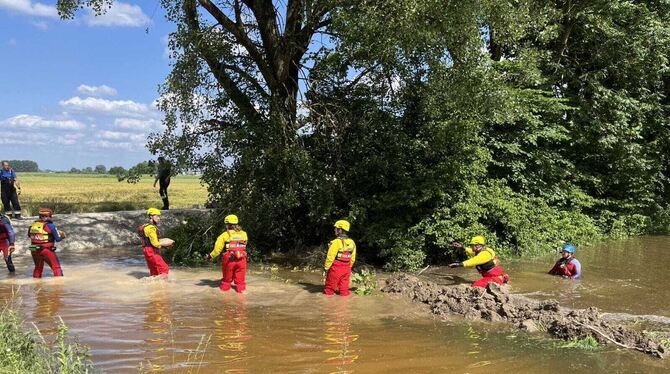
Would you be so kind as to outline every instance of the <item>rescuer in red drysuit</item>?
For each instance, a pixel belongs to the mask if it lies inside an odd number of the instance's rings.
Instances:
[[[162,247],[159,240],[160,236],[158,225],[160,221],[161,211],[155,208],[148,208],[147,213],[150,222],[139,226],[138,231],[142,244],[144,256],[151,276],[160,276],[167,279],[169,267],[160,254]]]
[[[449,264],[450,268],[463,267],[475,267],[482,277],[482,278],[472,283],[471,286],[476,287],[486,288],[489,282],[504,284],[509,281],[509,275],[505,273],[496,254],[491,248],[486,246],[485,239],[483,236],[476,236],[471,239],[470,246],[464,249],[469,259],[465,261]],[[461,243],[455,241],[451,243],[454,248],[464,248]]]
[[[211,253],[205,256],[209,260],[213,260],[223,252],[222,257],[222,279],[220,285],[221,291],[227,291],[231,289],[231,285],[234,281],[236,288],[236,292],[241,293],[246,290],[246,283],[245,279],[247,266],[247,253],[246,249],[248,238],[247,233],[241,229],[237,215],[227,215],[224,220],[227,229],[217,238],[214,248]]]
[[[41,278],[45,262],[51,267],[54,277],[63,276],[63,274],[58,257],[55,252],[56,250],[55,243],[60,241],[65,238],[65,233],[59,232],[52,220],[53,211],[48,208],[39,208],[39,220],[33,222],[29,229],[28,235],[31,241],[30,251],[35,265],[33,273],[33,278]]]
[[[351,274],[351,269],[356,261],[356,246],[354,241],[349,238],[347,234],[350,228],[350,222],[343,220],[339,220],[334,224],[336,238],[330,242],[326,260],[324,265],[324,269],[327,274],[325,279],[324,292],[327,295],[332,295],[339,289],[339,296],[347,296],[350,294],[349,287],[349,282]]]

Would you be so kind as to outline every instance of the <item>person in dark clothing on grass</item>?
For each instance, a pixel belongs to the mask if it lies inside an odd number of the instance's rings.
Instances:
[[[159,183],[159,193],[163,202],[163,206],[160,210],[169,210],[169,201],[168,194],[167,190],[170,183],[171,171],[171,167],[170,163],[166,161],[164,157],[160,156],[162,157],[158,157],[158,166],[157,175],[155,180],[153,186],[156,187],[156,183]]]
[[[10,166],[9,161],[5,160],[2,163],[2,168],[0,171],[0,180],[1,198],[5,213],[5,215],[10,216],[15,219],[21,219],[21,209],[18,198],[21,191],[20,184],[17,178],[16,173]]]

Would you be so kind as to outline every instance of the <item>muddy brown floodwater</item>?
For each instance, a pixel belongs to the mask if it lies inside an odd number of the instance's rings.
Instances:
[[[167,282],[144,278],[147,273],[139,247],[85,251],[67,251],[60,255],[66,277],[59,279],[48,277],[39,281],[31,279],[32,264],[28,255],[22,253],[16,258],[17,274],[10,277],[4,269],[0,270],[0,294],[5,299],[20,286],[23,314],[48,336],[55,334],[59,315],[83,344],[90,346],[93,359],[97,366],[110,373],[146,371],[191,373],[443,373],[550,373],[570,371],[576,373],[661,373],[670,371],[670,360],[661,360],[639,353],[609,347],[593,352],[561,347],[565,343],[537,333],[527,333],[505,324],[467,321],[457,318],[442,320],[435,317],[424,306],[388,296],[327,298],[321,294],[320,274],[284,271],[278,280],[252,266],[248,276],[248,292],[244,295],[219,293],[218,287],[219,269],[173,269]],[[543,275],[553,262],[554,257],[510,263],[507,267],[512,276],[512,289],[539,298],[556,298],[572,307],[596,306],[606,311],[670,316],[668,304],[670,277],[665,269],[665,252],[670,244],[669,238],[643,238],[590,248],[577,253],[584,267],[584,278],[579,284]],[[473,271],[432,268],[427,271],[430,280],[447,283],[474,280]]]

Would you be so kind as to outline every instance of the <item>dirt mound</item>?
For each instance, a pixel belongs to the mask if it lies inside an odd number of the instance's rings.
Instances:
[[[561,308],[556,300],[539,301],[516,295],[510,293],[508,287],[489,282],[487,289],[470,287],[466,285],[450,286],[442,286],[421,280],[417,277],[405,274],[396,274],[387,279],[382,292],[406,297],[414,301],[427,304],[434,314],[442,316],[449,315],[460,315],[467,319],[507,322],[527,331],[547,331],[550,335],[564,340],[581,339],[591,336],[603,344],[614,344],[620,347],[640,351],[661,358],[665,352],[663,347],[642,331],[638,331],[604,318],[596,308],[590,308],[583,310],[572,310]]]

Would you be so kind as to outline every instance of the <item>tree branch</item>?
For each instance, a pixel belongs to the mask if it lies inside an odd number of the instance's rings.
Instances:
[[[250,98],[238,87],[234,81],[225,71],[217,60],[206,48],[201,45],[201,33],[195,0],[185,0],[183,6],[185,18],[189,33],[196,40],[191,42],[194,48],[200,52],[200,54],[209,67],[216,80],[224,89],[230,98],[247,120],[254,123],[259,123],[263,121],[263,117],[253,105]]]
[[[237,23],[233,21],[214,4],[209,0],[198,0],[201,6],[207,10],[209,14],[213,16],[226,30],[235,36],[237,42],[245,48],[258,66],[259,70],[268,84],[272,86],[276,84],[275,76],[265,57],[246,33],[243,27],[239,27]],[[239,20],[237,21],[241,22],[241,14]],[[267,52],[267,46],[265,46],[266,50]]]

